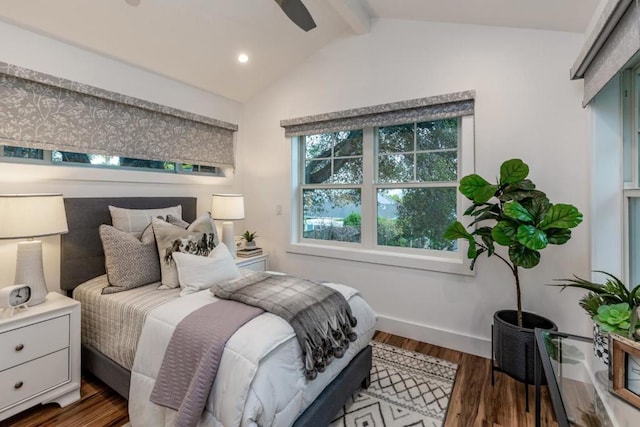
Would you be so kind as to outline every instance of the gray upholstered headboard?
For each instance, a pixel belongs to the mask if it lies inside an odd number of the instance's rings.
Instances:
[[[197,211],[196,207],[197,199],[192,197],[126,197],[124,198],[64,198],[65,206],[69,232],[61,236],[61,277],[60,288],[68,293],[81,283],[105,273],[104,254],[101,241],[98,232],[98,227],[102,224],[111,224],[111,217],[108,209],[109,205],[126,208],[137,209],[151,209],[182,205],[183,217],[186,221],[191,222],[196,218]]]

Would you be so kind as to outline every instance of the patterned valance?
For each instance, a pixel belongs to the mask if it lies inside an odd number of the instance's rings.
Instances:
[[[571,80],[584,78],[584,91],[583,106],[586,106],[611,79],[626,66],[629,61],[640,51],[640,0],[609,0],[604,9],[602,14],[588,38],[585,45],[570,71]]]
[[[365,127],[384,126],[442,119],[474,114],[474,107],[475,91],[460,92],[385,104],[291,119],[281,121],[280,125],[285,128],[285,136],[289,137],[293,136],[317,134],[342,130],[359,129]]]
[[[190,113],[27,69],[0,62],[0,144],[42,149],[66,151],[215,166],[234,166],[233,134],[237,129],[237,125]]]

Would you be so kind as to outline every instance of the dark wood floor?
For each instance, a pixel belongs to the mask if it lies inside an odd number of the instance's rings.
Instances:
[[[503,374],[496,373],[496,386],[491,385],[490,360],[468,354],[384,333],[378,332],[373,339],[393,345],[433,356],[456,363],[459,367],[445,425],[460,427],[476,426],[489,427],[507,427],[534,426],[534,388],[530,385],[530,413],[525,412],[524,386]],[[81,400],[65,408],[60,408],[54,404],[35,407],[0,423],[0,426],[49,426],[82,427],[86,426],[99,427],[105,426],[118,427],[128,423],[127,402],[95,378],[87,374],[82,379]],[[542,418],[542,426],[556,426],[549,399],[543,389]]]

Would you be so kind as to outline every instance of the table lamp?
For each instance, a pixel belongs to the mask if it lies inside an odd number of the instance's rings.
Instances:
[[[212,194],[212,218],[216,220],[220,220],[224,221],[222,231],[222,240],[228,248],[234,258],[236,257],[236,248],[234,236],[233,220],[245,219],[244,208],[244,199],[242,194]]]
[[[44,277],[42,254],[42,242],[33,238],[68,233],[65,209],[62,194],[0,194],[0,239],[29,239],[18,244],[16,268],[14,284],[25,284],[30,286],[32,294],[28,305],[32,306],[44,302],[48,293]]]

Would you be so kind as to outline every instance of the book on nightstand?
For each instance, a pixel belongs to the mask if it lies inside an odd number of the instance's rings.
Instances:
[[[263,254],[262,248],[257,248],[257,247],[253,249],[240,249],[236,252],[238,257],[246,258],[261,255]]]

